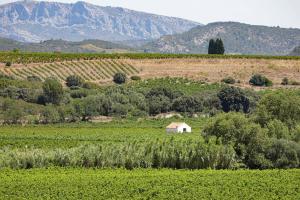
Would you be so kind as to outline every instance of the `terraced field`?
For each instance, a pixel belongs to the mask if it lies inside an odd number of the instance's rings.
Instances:
[[[16,65],[10,68],[4,67],[0,67],[0,72],[7,75],[15,77],[18,79],[25,79],[29,76],[35,75],[39,77],[43,80],[49,77],[55,77],[61,81],[64,81],[68,76],[73,75],[77,75],[87,81],[95,82],[96,81],[105,82],[112,79],[113,75],[118,72],[122,72],[129,76],[134,75],[139,73],[138,69],[125,61],[117,60],[105,59],[100,60],[78,61],[57,62],[42,64],[33,64],[25,66],[23,65]]]

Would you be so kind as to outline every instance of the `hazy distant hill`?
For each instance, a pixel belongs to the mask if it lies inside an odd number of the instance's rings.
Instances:
[[[300,56],[300,46],[299,46],[295,48],[294,49],[289,55],[294,56]]]
[[[93,52],[132,52],[135,50],[132,48],[121,44],[117,44],[110,42],[98,40],[86,40],[79,42],[72,42],[61,40],[50,40],[38,43],[26,43],[20,42],[13,40],[4,38],[0,38],[0,51],[10,51],[16,48],[22,51],[41,52],[50,52],[57,51],[74,53]]]
[[[142,48],[146,49],[151,52],[178,53],[207,53],[208,43],[209,39],[218,37],[222,38],[225,44],[226,53],[235,54],[262,54],[285,55],[291,52],[294,47],[300,45],[300,29],[288,29],[276,27],[257,26],[232,22],[220,22],[218,23],[212,23],[205,26],[199,26],[194,28],[189,31],[183,33],[170,36],[164,36],[159,39],[149,43]]]
[[[0,7],[0,37],[15,39],[19,41],[36,42],[52,39],[61,39],[69,41],[81,41],[87,39],[97,39],[109,41],[128,40],[132,40],[157,39],[163,35],[181,33],[199,25],[198,23],[182,19],[157,15],[151,14],[115,7],[103,7],[90,4],[81,1],[74,4],[70,4],[51,2],[37,2],[28,0],[2,5]]]

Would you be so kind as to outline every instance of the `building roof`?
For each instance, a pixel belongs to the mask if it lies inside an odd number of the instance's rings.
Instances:
[[[172,122],[171,124],[166,127],[166,128],[173,129],[174,129],[180,126],[184,125],[189,126],[185,123],[181,122]]]

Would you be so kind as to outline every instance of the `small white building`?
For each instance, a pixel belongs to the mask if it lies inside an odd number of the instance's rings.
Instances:
[[[191,131],[192,131],[190,126],[185,123],[179,122],[174,122],[172,123],[166,127],[166,132],[169,133],[191,133]]]

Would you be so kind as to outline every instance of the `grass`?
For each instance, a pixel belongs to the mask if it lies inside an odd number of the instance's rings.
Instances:
[[[300,170],[272,170],[258,171],[254,170],[250,171],[246,170],[236,171],[223,170],[219,171],[209,170],[197,170],[193,171],[185,170],[130,170],[132,171],[119,169],[117,170],[106,169],[102,170],[71,168],[53,168],[49,169],[19,170],[0,170],[0,199],[88,199],[179,199],[257,199],[300,199]]]
[[[175,140],[176,139],[188,140],[189,139],[198,139],[202,138],[200,135],[200,129],[205,123],[206,119],[167,119],[163,120],[143,120],[139,121],[133,120],[116,120],[112,122],[95,124],[89,123],[51,125],[42,125],[22,127],[18,126],[3,126],[0,130],[0,150],[6,147],[15,148],[37,148],[48,149],[63,148],[63,149],[75,147],[82,145],[95,144],[126,144],[132,142],[145,142],[154,141],[158,139],[165,139],[170,138],[174,135],[166,135],[165,128],[171,121],[185,121],[193,127],[193,133],[189,135],[175,135]]]

